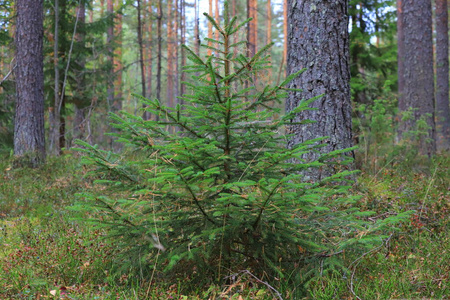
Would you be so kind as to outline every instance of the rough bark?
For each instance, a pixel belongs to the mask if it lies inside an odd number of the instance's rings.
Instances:
[[[422,117],[427,122],[428,129],[419,128],[419,136],[414,137],[420,139],[418,145],[420,154],[430,156],[434,154],[436,150],[435,135],[434,110],[434,84],[433,61],[432,21],[431,0],[402,0],[402,13],[404,49],[404,88],[401,99],[403,103],[399,103],[399,112],[403,114],[411,110],[411,116],[407,119],[403,118],[399,127],[399,134],[401,138],[406,138],[408,134],[405,133],[418,130],[418,122]]]
[[[17,159],[16,161],[18,165],[25,164],[34,167],[45,161],[44,113],[44,91],[43,56],[43,0],[30,1],[22,0],[16,0],[16,7],[17,14],[16,23],[16,33],[15,37],[16,53],[16,61],[17,65],[15,71],[17,100],[16,103],[14,137],[14,153]]]
[[[450,119],[449,96],[449,58],[448,54],[449,48],[448,25],[448,7],[447,0],[436,0],[436,18],[435,16],[436,24],[436,126],[437,150],[450,150]]]
[[[289,74],[304,68],[308,68],[303,74],[293,80],[289,87],[302,89],[304,91],[290,93],[286,104],[288,112],[297,107],[300,101],[324,94],[325,95],[314,102],[310,106],[318,109],[299,113],[293,121],[295,122],[307,119],[316,121],[316,123],[300,126],[296,125],[290,126],[290,133],[294,133],[287,145],[291,147],[311,139],[328,136],[324,142],[325,146],[317,150],[322,154],[347,148],[352,146],[352,129],[350,91],[349,48],[348,17],[348,0],[317,0],[313,1],[299,0],[288,0],[288,50],[287,65]],[[329,168],[316,169],[307,173],[310,180],[318,180],[335,173],[335,169]],[[320,154],[314,151],[304,155],[304,159],[311,161],[317,160]]]

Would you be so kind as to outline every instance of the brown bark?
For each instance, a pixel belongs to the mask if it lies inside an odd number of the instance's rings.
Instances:
[[[211,39],[213,38],[213,30],[212,25],[209,21],[208,24],[208,38]],[[213,4],[212,0],[209,0],[209,16],[213,17]],[[212,54],[212,49],[210,48],[208,48],[207,53],[208,56],[211,56]],[[208,46],[211,47],[212,47],[212,42],[210,41],[208,41]]]
[[[254,55],[257,51],[257,30],[258,28],[257,23],[258,25],[257,16],[257,0],[247,0],[247,17],[252,19],[253,20],[248,23],[247,36],[247,49],[248,55],[249,57]]]
[[[301,126],[297,125],[290,126],[289,131],[294,134],[287,144],[291,148],[308,140],[328,136],[324,143],[324,147],[317,149],[321,154],[312,151],[302,157],[308,161],[317,160],[320,155],[336,150],[346,149],[353,146],[350,91],[349,48],[348,17],[348,0],[331,1],[327,0],[314,1],[298,0],[288,0],[288,50],[287,65],[289,75],[307,67],[305,72],[291,82],[290,87],[302,89],[302,92],[291,92],[287,98],[286,107],[288,111],[295,109],[300,101],[324,94],[323,96],[311,104],[316,110],[310,110],[299,113],[292,121],[296,122],[309,119],[317,122],[315,123]],[[337,172],[331,167],[325,167],[305,173],[306,179],[313,180],[321,179]],[[353,156],[353,152],[346,155]]]
[[[448,7],[447,0],[436,0],[436,51],[436,126],[437,150],[450,150],[450,119],[449,96],[449,59],[448,54],[449,48],[448,25]]]
[[[404,88],[399,106],[400,113],[403,114],[411,110],[411,117],[400,122],[399,131],[400,138],[406,138],[405,133],[410,133],[417,130],[418,122],[421,118],[425,119],[428,129],[419,129],[420,135],[413,137],[420,139],[418,147],[421,154],[430,156],[434,154],[436,150],[435,135],[434,110],[434,83],[432,41],[432,23],[431,0],[402,0],[402,12],[404,51]]]
[[[16,52],[16,66],[15,73],[17,98],[15,114],[14,135],[14,153],[16,157],[16,162],[19,166],[23,164],[35,167],[45,161],[44,113],[44,85],[43,62],[43,0],[38,0],[34,1],[16,0],[16,13],[17,11],[15,40]]]
[[[162,9],[162,0],[158,0],[158,7],[157,28],[158,47],[157,60],[157,76],[156,81],[157,79],[156,92],[156,99],[161,100],[161,71],[162,49],[162,20],[163,16]]]
[[[184,0],[180,0],[180,40],[181,44],[184,45],[186,42],[186,21],[185,10],[186,4]],[[182,83],[186,81],[186,73],[182,71],[181,74],[181,79],[180,94],[182,97],[185,93],[185,85],[186,84]],[[183,68],[186,64],[186,58],[185,51],[181,51],[181,68]],[[183,100],[179,99],[178,103],[183,105]]]
[[[173,45],[174,41],[173,32],[173,20],[172,1],[174,0],[169,0],[167,8],[168,9],[167,14],[167,99],[167,103],[169,107],[173,107],[173,94],[174,89],[173,66]]]

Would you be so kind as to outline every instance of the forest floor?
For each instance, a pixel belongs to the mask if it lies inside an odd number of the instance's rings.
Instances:
[[[249,276],[245,276],[231,285],[225,286],[194,287],[186,290],[181,278],[178,283],[169,284],[153,279],[136,283],[124,273],[120,276],[110,272],[118,247],[104,239],[104,232],[83,221],[81,215],[68,209],[77,199],[77,193],[98,188],[87,174],[87,170],[72,154],[55,159],[50,159],[46,165],[38,169],[12,169],[8,158],[0,163],[0,299],[281,299],[295,299],[288,286],[277,295],[268,285]],[[310,281],[305,287],[307,295],[304,299],[446,299],[450,296],[449,276],[450,272],[450,156],[441,156],[426,166],[393,164],[383,167],[374,167],[375,162],[362,171],[353,190],[361,196],[360,205],[362,209],[376,211],[375,219],[406,209],[416,211],[410,221],[403,225],[402,231],[393,235],[381,245],[359,257],[344,257],[344,264],[349,272],[324,274]]]

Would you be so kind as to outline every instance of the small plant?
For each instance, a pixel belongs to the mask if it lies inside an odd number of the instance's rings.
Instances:
[[[309,266],[320,265],[328,270],[341,268],[339,253],[357,251],[382,241],[382,237],[373,234],[377,229],[390,227],[402,219],[401,215],[372,224],[366,220],[370,212],[362,213],[354,206],[358,198],[346,195],[349,187],[336,185],[353,172],[345,171],[315,183],[306,182],[301,172],[313,168],[319,168],[349,149],[328,153],[313,162],[302,161],[302,155],[314,149],[317,139],[300,144],[291,149],[286,148],[285,126],[300,125],[311,121],[307,120],[295,124],[290,121],[298,111],[312,109],[307,106],[315,99],[305,100],[295,109],[280,119],[273,116],[280,113],[272,103],[281,101],[289,90],[285,86],[292,79],[300,75],[303,70],[291,75],[279,85],[257,88],[254,81],[268,66],[270,45],[265,46],[252,57],[241,55],[244,41],[233,43],[233,35],[250,20],[237,24],[237,18],[228,18],[226,3],[224,26],[218,25],[211,16],[205,15],[220,34],[221,40],[212,40],[214,55],[202,58],[187,47],[183,46],[192,64],[183,70],[191,74],[194,83],[185,82],[190,91],[181,97],[184,104],[173,107],[164,106],[160,101],[141,98],[153,120],[148,120],[126,113],[111,116],[120,132],[116,136],[132,153],[120,156],[80,141],[86,163],[96,166],[94,173],[102,179],[97,181],[110,187],[110,196],[90,194],[82,194],[85,199],[72,209],[95,212],[94,221],[108,231],[112,240],[121,245],[123,251],[119,265],[125,270],[135,269],[140,276],[153,279],[154,270],[164,270],[187,281],[198,280],[222,282],[231,274],[245,270],[266,281],[278,281],[300,284],[324,268],[310,270]]]

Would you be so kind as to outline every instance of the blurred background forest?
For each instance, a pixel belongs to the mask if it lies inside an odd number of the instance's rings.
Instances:
[[[170,106],[174,106],[185,89],[182,82],[191,80],[180,71],[186,63],[186,57],[179,45],[186,44],[199,52],[198,43],[206,37],[212,37],[212,26],[208,26],[202,13],[207,12],[220,22],[223,3],[217,0],[187,1],[116,1],[112,0],[96,1],[61,1],[57,14],[54,1],[45,1],[44,20],[44,55],[46,131],[47,150],[49,154],[58,155],[62,149],[71,147],[73,140],[77,138],[106,147],[112,147],[111,139],[104,135],[113,129],[108,126],[107,113],[123,109],[142,116],[141,105],[132,93],[159,99]],[[395,1],[368,0],[364,1],[351,1],[349,8],[350,53],[352,98],[354,103],[355,130],[358,136],[370,120],[371,115],[376,105],[390,118],[396,114],[397,68],[396,15]],[[286,15],[286,1],[234,1],[230,2],[231,11],[242,21],[249,16],[257,20],[257,29],[241,33],[259,49],[270,42],[276,43],[271,51],[272,68],[260,79],[261,84],[274,83],[285,77],[285,67],[287,47],[285,37],[287,32]],[[13,125],[15,97],[14,66],[14,1],[2,1],[0,27],[0,72],[1,76],[0,97],[0,152],[9,153],[13,146]]]

